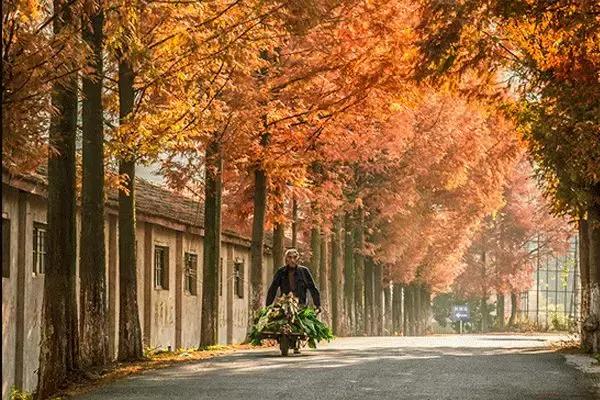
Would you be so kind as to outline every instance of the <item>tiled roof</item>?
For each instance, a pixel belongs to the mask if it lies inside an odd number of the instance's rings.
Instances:
[[[136,178],[136,211],[143,215],[162,218],[198,228],[202,228],[204,219],[204,207],[202,202],[161,187],[141,178]],[[47,185],[47,171],[46,166],[41,166],[34,173],[16,176],[12,175],[11,178],[17,178],[44,187]],[[107,198],[107,206],[113,209],[118,209],[118,191],[113,189],[108,191]],[[223,227],[223,233],[227,235],[250,241],[250,238],[230,228]],[[267,233],[265,240],[265,244],[271,246],[272,240]],[[3,172],[8,174],[8,172],[3,166]]]
[[[160,217],[169,219],[189,225],[198,227],[202,227],[204,218],[202,203],[153,184],[137,177],[135,186],[136,190],[136,211],[146,215]],[[115,190],[110,190],[107,196],[109,207],[118,208],[118,192]]]

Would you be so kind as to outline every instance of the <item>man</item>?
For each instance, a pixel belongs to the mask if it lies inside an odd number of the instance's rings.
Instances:
[[[320,294],[315,284],[312,276],[308,268],[298,265],[299,257],[299,252],[295,249],[288,249],[285,253],[285,266],[278,269],[268,290],[267,295],[267,305],[272,304],[275,299],[278,289],[280,289],[282,295],[292,292],[298,300],[301,306],[307,306],[307,291],[310,291],[315,306],[318,313],[320,310]],[[294,348],[294,353],[299,354],[300,352],[298,348]]]

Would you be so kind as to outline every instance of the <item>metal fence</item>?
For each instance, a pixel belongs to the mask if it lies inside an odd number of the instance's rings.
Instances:
[[[520,314],[521,320],[529,321],[541,329],[552,329],[557,330],[574,329],[579,321],[580,313],[580,276],[578,246],[578,236],[569,239],[569,248],[566,254],[560,257],[551,257],[538,254],[536,258],[536,269],[533,273],[533,284],[528,290],[520,294]],[[538,248],[535,240],[532,244],[533,249]]]

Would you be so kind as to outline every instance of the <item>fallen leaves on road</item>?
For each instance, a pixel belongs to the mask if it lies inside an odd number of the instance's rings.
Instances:
[[[175,351],[169,351],[162,349],[149,349],[145,352],[147,359],[141,361],[121,363],[114,363],[100,370],[94,371],[86,371],[85,375],[85,379],[79,382],[73,382],[58,396],[66,396],[68,397],[83,394],[97,387],[102,386],[122,378],[149,370],[159,369],[176,365],[204,360],[214,357],[232,353],[237,351],[269,347],[273,346],[273,342],[266,342],[261,346],[254,346],[247,344],[225,345],[217,345],[199,349],[179,349]]]
[[[571,336],[567,339],[550,342],[550,347],[557,352],[562,353],[571,354],[582,353],[581,344],[579,339],[575,336]]]

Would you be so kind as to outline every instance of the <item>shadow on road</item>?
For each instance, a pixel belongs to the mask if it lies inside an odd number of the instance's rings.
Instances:
[[[279,400],[340,399],[349,400],[434,399],[438,400],[463,399],[515,400],[530,399],[594,399],[590,383],[584,375],[566,365],[561,356],[545,348],[440,347],[426,348],[371,347],[367,348],[326,348],[304,351],[299,355],[281,357],[275,348],[271,350],[242,352],[179,367],[155,371],[114,383],[84,397],[89,400],[100,400],[117,398],[126,400],[157,399],[176,399]]]

